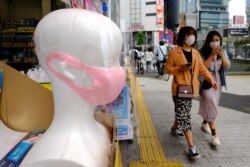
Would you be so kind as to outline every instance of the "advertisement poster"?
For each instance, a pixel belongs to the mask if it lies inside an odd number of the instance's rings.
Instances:
[[[41,137],[44,133],[46,131],[35,131],[28,133],[25,137],[10,150],[2,160],[0,160],[0,167],[18,167],[21,163],[26,155],[32,147]]]
[[[164,31],[160,31],[159,34],[159,41],[162,41],[164,39],[168,40],[168,43],[173,45],[174,41],[173,40],[174,36],[174,32],[173,31],[169,31],[165,32]]]
[[[164,30],[164,0],[156,0],[156,21],[157,29],[160,30]]]
[[[67,4],[67,6],[68,4],[70,8],[80,8],[90,10],[95,12],[102,13],[102,4],[103,4],[101,0],[60,0],[63,2]]]
[[[101,10],[102,8],[102,4],[101,0],[85,0],[85,9],[93,11],[100,13],[103,11]]]
[[[84,0],[71,0],[71,7],[74,8],[80,8],[84,9]]]

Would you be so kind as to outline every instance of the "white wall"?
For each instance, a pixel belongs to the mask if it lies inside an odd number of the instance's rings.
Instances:
[[[154,4],[146,5],[146,2],[156,2],[156,0],[141,0],[141,4],[142,6],[141,11],[142,11],[141,13],[142,23],[144,26],[144,30],[147,31],[155,31],[157,30],[156,23],[156,15],[152,16],[146,16],[146,14],[152,13],[156,13],[156,4]]]
[[[122,32],[127,32],[129,28],[130,20],[130,0],[120,0],[120,25]]]
[[[142,11],[141,13],[142,23],[144,26],[144,30],[147,31],[155,31],[157,30],[156,23],[156,15],[154,16],[146,16],[146,14],[152,13],[156,13],[156,4],[154,4],[146,5],[146,2],[156,2],[156,0],[142,0]]]
[[[157,30],[156,23],[156,15],[154,16],[146,16],[147,13],[156,13],[156,4],[146,5],[146,2],[156,2],[156,0],[120,0],[120,8],[121,24],[125,24],[126,26],[124,27],[129,27],[131,22],[132,25],[134,23],[142,25],[143,27],[142,31],[155,31]],[[124,26],[121,25],[121,28],[123,32]]]
[[[191,26],[195,28],[196,30],[197,28],[197,22],[198,24],[197,19],[197,14],[195,13],[186,13],[186,26]]]

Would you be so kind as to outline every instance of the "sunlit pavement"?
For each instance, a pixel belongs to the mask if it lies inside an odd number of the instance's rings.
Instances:
[[[192,115],[192,121],[194,137],[194,141],[201,155],[201,159],[194,161],[190,161],[183,151],[188,148],[184,139],[178,139],[170,134],[170,129],[174,119],[174,108],[171,93],[171,85],[172,77],[168,82],[154,77],[152,73],[142,75],[144,76],[137,77],[143,93],[145,101],[148,106],[153,121],[162,146],[168,160],[172,161],[180,159],[184,166],[201,167],[219,166],[224,167],[233,167],[237,166],[244,167],[248,167],[250,162],[250,84],[250,75],[227,75],[227,92],[223,87],[223,91],[219,108],[219,113],[217,121],[218,132],[222,145],[216,148],[211,147],[209,143],[211,136],[202,132],[200,126],[202,119],[197,113],[199,102],[198,100],[193,100]],[[121,145],[123,162],[125,167],[132,161],[139,161],[139,156],[137,140],[135,134],[135,139],[133,145],[122,141]]]

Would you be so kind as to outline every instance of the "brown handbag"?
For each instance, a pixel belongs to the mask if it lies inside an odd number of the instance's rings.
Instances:
[[[192,85],[178,85],[177,88],[177,97],[182,98],[193,98],[193,94]]]
[[[191,72],[190,70],[191,76],[191,85],[177,85],[177,92],[176,96],[179,98],[187,98],[192,99],[193,97],[193,86],[192,88],[193,80],[193,72],[194,68],[193,67]],[[194,66],[195,64],[195,59],[194,61]],[[177,84],[176,80],[175,81]]]

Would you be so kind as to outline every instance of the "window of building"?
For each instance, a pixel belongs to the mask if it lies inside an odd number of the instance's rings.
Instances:
[[[146,16],[156,16],[156,13],[146,13]]]
[[[150,2],[146,2],[146,5],[155,5],[156,3],[156,1],[152,1]]]

